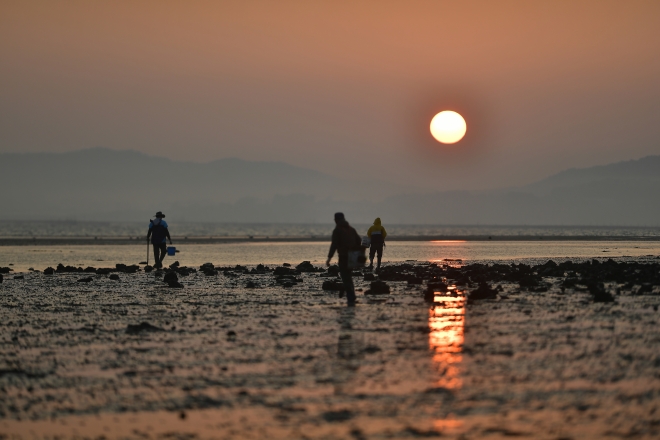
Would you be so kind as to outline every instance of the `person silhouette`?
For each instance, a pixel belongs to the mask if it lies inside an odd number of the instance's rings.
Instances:
[[[330,266],[330,262],[336,251],[338,255],[338,263],[340,275],[346,292],[347,302],[348,306],[354,306],[356,299],[352,275],[352,270],[349,266],[348,261],[348,255],[349,251],[360,248],[361,243],[361,239],[355,229],[349,225],[345,218],[343,213],[339,212],[334,215],[336,226],[332,234],[332,240],[327,260],[325,265]]]
[[[156,218],[150,221],[147,237],[147,242],[151,241],[152,242],[155,261],[154,268],[158,269],[162,267],[162,261],[164,260],[167,250],[166,240],[169,240],[169,244],[173,244],[169,233],[168,226],[164,219],[165,215],[160,211],[155,214]]]

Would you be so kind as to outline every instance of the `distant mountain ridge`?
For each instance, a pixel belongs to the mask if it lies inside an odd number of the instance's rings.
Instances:
[[[208,163],[178,162],[166,158],[149,156],[135,151],[119,151],[102,148],[96,148],[66,153],[0,153],[0,186],[13,189],[3,196],[5,206],[0,217],[7,219],[43,219],[54,218],[93,219],[99,216],[109,216],[114,219],[131,219],[159,207],[195,205],[204,208],[223,203],[232,203],[249,197],[255,201],[271,199],[276,196],[296,194],[327,198],[340,195],[345,200],[356,200],[376,194],[382,189],[382,198],[389,194],[405,191],[393,185],[380,182],[350,182],[315,171],[298,167],[281,162],[256,162],[232,158],[216,160]]]
[[[344,211],[352,222],[369,223],[378,215],[389,223],[412,224],[660,226],[660,205],[656,202],[660,188],[660,156],[649,156],[641,159],[579,169],[569,169],[526,186],[479,192],[458,191],[442,192],[425,192],[387,183],[351,181],[280,162],[254,162],[237,159],[223,159],[206,163],[178,162],[133,151],[118,151],[98,148],[67,153],[0,154],[0,186],[5,190],[0,200],[0,219],[9,220],[31,219],[112,220],[116,221],[143,220],[159,209],[180,220],[206,222],[308,223],[327,222],[335,211]]]

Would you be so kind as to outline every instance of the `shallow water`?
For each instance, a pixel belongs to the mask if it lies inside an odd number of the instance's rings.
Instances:
[[[524,236],[539,237],[600,237],[606,239],[610,237],[619,237],[660,239],[660,227],[619,227],[597,226],[508,226],[486,225],[405,225],[389,224],[384,218],[387,231],[392,237],[401,236],[462,236],[466,237],[475,236],[485,237],[489,236],[512,237]],[[147,218],[144,222],[74,221],[14,221],[0,220],[0,237],[144,237],[149,222]],[[174,237],[245,237],[249,236],[272,237],[301,237],[320,236],[329,237],[334,226],[331,221],[327,224],[247,223],[209,223],[187,222],[169,215],[167,219]],[[370,224],[352,224],[361,233],[366,233]]]
[[[660,255],[660,241],[540,241],[497,241],[390,242],[385,249],[383,262],[395,262],[408,260],[427,261],[440,261],[446,259],[461,259],[467,262],[512,261],[543,262],[549,259],[561,260],[566,258],[573,259],[656,256]],[[174,244],[181,251],[174,257],[167,257],[165,263],[169,264],[176,260],[182,265],[194,267],[209,262],[219,265],[232,265],[281,264],[286,262],[294,264],[307,260],[320,265],[325,262],[329,246],[328,242],[301,242],[297,243],[274,243]],[[135,264],[146,261],[148,252],[149,261],[153,262],[150,246],[140,245],[19,246],[0,246],[0,267],[12,264],[15,271],[25,271],[31,267],[39,271],[51,266],[55,267],[58,263],[80,267],[114,267],[116,263]]]

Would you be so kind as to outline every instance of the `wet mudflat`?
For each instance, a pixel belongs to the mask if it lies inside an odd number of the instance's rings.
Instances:
[[[364,296],[365,290],[380,291],[361,275],[355,274],[359,305],[348,309],[336,291],[322,290],[322,283],[336,279],[322,271],[298,272],[293,268],[251,267],[176,269],[178,288],[169,287],[162,274],[126,268],[117,271],[40,273],[5,274],[0,290],[0,433],[5,438],[415,438],[654,438],[660,435],[660,353],[658,264],[651,260],[625,263],[609,262],[533,266],[515,265],[473,265],[461,267],[403,264],[386,267],[381,276],[391,292]]]

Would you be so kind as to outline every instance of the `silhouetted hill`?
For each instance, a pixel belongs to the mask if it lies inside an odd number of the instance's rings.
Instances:
[[[3,196],[3,208],[0,219],[46,219],[51,218],[92,219],[104,216],[119,220],[142,218],[155,209],[170,209],[175,206],[189,206],[194,212],[183,214],[193,220],[195,212],[206,212],[223,204],[249,199],[252,204],[281,195],[288,196],[295,194],[317,198],[339,197],[344,200],[356,200],[373,194],[397,192],[396,186],[373,182],[349,182],[314,171],[279,162],[257,162],[234,159],[223,159],[206,163],[178,162],[164,158],[148,156],[134,151],[119,151],[101,148],[65,153],[0,154],[0,185],[7,190]]]
[[[621,225],[625,226],[660,225],[660,207],[656,201],[660,192],[660,156],[649,156],[642,159],[580,169],[570,169],[523,187],[485,192],[448,192],[420,195],[393,196],[382,204],[392,218],[403,221],[411,210],[417,212],[416,219],[421,223],[466,224],[574,225]]]
[[[656,201],[660,188],[660,156],[650,156],[637,160],[581,169],[570,169],[526,186],[482,192],[455,191],[422,193],[379,182],[348,181],[317,172],[278,162],[254,162],[235,159],[226,159],[205,163],[178,162],[130,151],[93,149],[61,154],[0,154],[0,184],[4,190],[1,203],[0,219],[145,220],[157,210],[164,210],[170,217],[185,221],[325,223],[331,221],[333,212],[343,210],[351,222],[369,223],[378,215],[391,224],[589,225],[660,226],[660,207]]]

